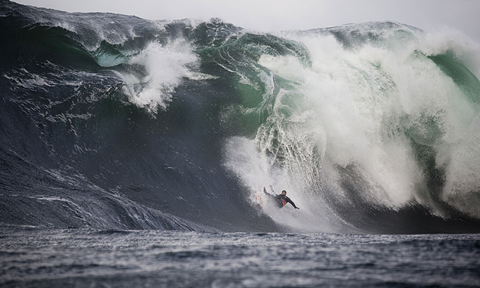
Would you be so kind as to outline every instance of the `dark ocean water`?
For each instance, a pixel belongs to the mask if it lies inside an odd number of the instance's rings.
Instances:
[[[262,233],[211,233],[160,231],[96,230],[81,229],[67,230],[27,228],[3,228],[0,233],[0,287],[7,287],[476,287],[480,286],[480,235],[370,235]]]

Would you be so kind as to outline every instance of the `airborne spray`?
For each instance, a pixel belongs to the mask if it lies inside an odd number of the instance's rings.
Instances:
[[[372,211],[399,211],[414,206],[420,206],[433,215],[447,218],[462,215],[479,219],[478,201],[480,161],[480,83],[475,75],[467,69],[464,63],[468,63],[473,71],[478,71],[478,61],[473,63],[466,59],[479,60],[476,51],[448,43],[447,35],[427,35],[414,28],[391,23],[372,23],[286,34],[298,48],[284,52],[265,50],[252,65],[256,68],[241,75],[247,79],[238,85],[249,86],[263,97],[256,108],[238,106],[235,111],[248,117],[258,117],[258,110],[265,114],[257,130],[249,136],[231,139],[226,148],[227,166],[239,176],[251,192],[271,183],[279,189],[287,189],[303,210],[301,216],[297,211],[267,212],[273,219],[299,230],[329,231],[335,227],[344,227],[343,219],[362,227],[378,220]],[[251,101],[252,94],[244,93],[245,102]]]

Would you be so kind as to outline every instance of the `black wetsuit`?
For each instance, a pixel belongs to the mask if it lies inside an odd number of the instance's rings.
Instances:
[[[264,190],[263,190],[265,194],[273,198],[277,204],[278,208],[282,208],[283,207],[288,203],[290,203],[295,209],[299,209],[291,199],[285,195],[280,194],[278,195],[273,195],[267,192],[264,186]],[[273,189],[272,190],[273,192]]]
[[[284,207],[287,203],[290,203],[294,208],[298,209],[295,204],[290,198],[285,195],[279,194],[281,195],[276,195],[275,198],[276,199],[278,203],[278,207],[280,208]]]

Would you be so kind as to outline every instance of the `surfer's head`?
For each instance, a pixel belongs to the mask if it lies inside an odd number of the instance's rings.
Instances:
[[[286,189],[285,191],[284,189],[281,193],[282,195],[286,195],[287,193]]]

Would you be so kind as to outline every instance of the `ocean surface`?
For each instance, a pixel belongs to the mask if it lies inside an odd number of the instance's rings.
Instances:
[[[5,0],[0,0],[0,285],[5,287],[289,287],[348,286],[357,287],[394,286],[463,287],[479,286],[480,178],[480,45],[457,31],[430,33],[401,22],[370,22],[307,30],[270,33],[247,30],[215,18],[208,21],[189,19],[169,21],[106,13],[70,13],[21,5]],[[263,189],[274,195],[285,189],[298,208],[267,205]]]
[[[0,230],[0,287],[7,287],[479,287],[480,280],[480,235],[443,235],[375,235],[263,233],[209,233],[169,231],[149,231],[66,229],[50,230],[49,229],[25,228],[5,228]]]

